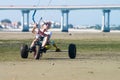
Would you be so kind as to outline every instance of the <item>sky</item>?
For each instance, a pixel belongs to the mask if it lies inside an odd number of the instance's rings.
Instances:
[[[95,5],[112,4],[120,4],[120,0],[0,0],[0,5],[41,5],[39,6],[46,5]],[[92,25],[101,24],[102,22],[102,14],[103,14],[102,10],[74,10],[69,12],[69,23],[75,25]],[[45,20],[50,20],[58,22],[60,22],[61,15],[61,11],[57,10],[53,12],[54,11],[48,10],[50,11],[46,10],[39,11],[41,10],[37,11],[35,19],[38,20],[40,19],[37,19],[41,17]],[[1,10],[0,13],[0,20],[5,19],[9,19],[14,22],[15,21],[21,21],[21,17],[22,15],[21,11],[17,10]],[[110,14],[110,23],[113,24],[119,25],[120,23],[120,10],[112,10]],[[31,10],[30,15],[30,22],[32,22],[32,16],[33,12]]]

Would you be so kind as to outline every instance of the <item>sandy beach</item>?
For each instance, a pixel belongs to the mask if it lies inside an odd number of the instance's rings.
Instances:
[[[120,71],[120,57],[117,53],[109,55],[91,55],[88,53],[87,53],[83,55],[79,54],[76,59],[70,59],[67,57],[47,56],[47,54],[44,55],[47,57],[44,57],[40,60],[29,59],[20,61],[6,61],[0,62],[0,80],[120,80],[120,75],[119,77]],[[109,34],[108,33],[104,33],[100,34],[100,32],[97,32],[96,34],[92,33],[93,34],[91,37],[89,33],[82,33],[80,34],[72,32],[72,35],[76,35],[76,37],[74,36],[67,36],[69,35],[68,33],[54,32],[53,32],[54,33],[52,38],[55,39],[59,39],[57,38],[63,39],[61,38],[69,39],[73,39],[77,38],[78,39],[82,39],[83,37],[87,39],[94,37],[97,34],[97,36],[99,35],[99,38],[97,39],[102,38],[103,34],[108,34],[108,36],[111,34],[113,35],[114,35],[114,38],[118,38],[118,37],[120,34],[118,33],[111,33]],[[25,39],[32,39],[34,35],[33,35],[29,32],[23,32],[25,33],[20,32],[16,33],[17,32],[0,32],[0,38],[1,40],[14,39],[19,40],[24,38]],[[58,36],[59,34],[59,37],[55,37],[56,35]],[[78,53],[80,53],[79,51]]]

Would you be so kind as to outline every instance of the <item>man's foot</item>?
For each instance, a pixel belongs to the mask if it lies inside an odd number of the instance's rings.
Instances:
[[[56,48],[56,52],[60,52],[62,51],[58,48]]]
[[[34,46],[29,48],[29,52],[31,53],[36,51],[36,47]]]
[[[32,48],[29,48],[29,52],[32,53]]]
[[[46,53],[46,48],[42,47],[41,49],[41,53],[42,52]]]

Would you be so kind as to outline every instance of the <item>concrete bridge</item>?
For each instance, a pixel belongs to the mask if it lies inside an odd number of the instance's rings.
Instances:
[[[19,6],[15,5],[11,5],[9,6],[0,6],[0,10],[21,10],[22,14],[23,26],[23,30],[21,31],[29,31],[29,15],[30,11],[35,10],[61,10],[62,15],[61,16],[61,31],[64,32],[68,32],[68,25],[69,21],[68,23],[69,16],[69,12],[72,10],[87,10],[89,9],[94,10],[98,10],[96,9],[102,10],[103,13],[102,18],[102,31],[105,32],[110,32],[110,14],[111,10],[118,10],[120,9],[120,5],[75,5],[77,6],[71,5],[73,6],[67,5],[63,5],[59,6],[61,5],[55,6],[40,6],[32,5],[34,6],[22,5]],[[24,21],[27,21],[26,24],[27,22],[27,26],[23,24],[26,22]]]

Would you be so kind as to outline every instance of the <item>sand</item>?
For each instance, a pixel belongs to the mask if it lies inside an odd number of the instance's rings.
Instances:
[[[114,54],[111,56],[104,55],[102,56],[89,56],[89,53],[84,55],[78,55],[80,56],[75,59],[70,59],[67,57],[54,57],[56,56],[44,58],[40,60],[28,59],[27,61],[26,59],[21,61],[10,61],[0,62],[0,80],[120,80],[120,58],[118,55]],[[0,32],[0,38],[1,40],[10,39],[29,39],[33,38],[34,35],[30,35],[32,34],[28,32],[26,32],[24,34],[20,32],[16,33],[17,32],[9,32],[3,33],[5,32]],[[74,37],[70,37],[66,38],[65,36],[67,35],[61,35],[60,32],[58,34],[54,34],[52,38],[54,39],[57,38],[61,38],[61,40],[64,36],[65,38],[66,39],[70,38],[71,39],[75,38],[75,36]],[[75,33],[71,35],[78,35],[81,36],[81,40],[83,38],[82,35],[87,38],[92,38],[92,35],[91,37],[87,36],[90,34],[82,34],[84,33],[78,34]],[[119,32],[118,34],[114,33],[113,35],[115,35],[114,38],[116,38],[119,36]],[[59,37],[55,37],[55,35],[60,35]],[[103,32],[101,36],[99,37],[102,38]],[[63,34],[69,34],[67,33],[61,33]],[[96,34],[98,34],[97,32]],[[77,36],[76,38],[78,38]],[[94,38],[94,35],[93,36]]]

